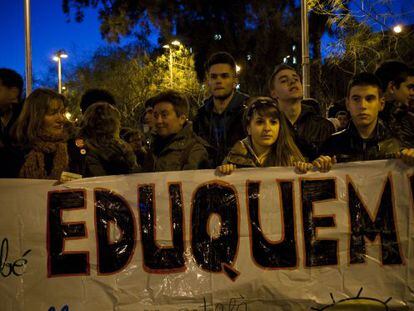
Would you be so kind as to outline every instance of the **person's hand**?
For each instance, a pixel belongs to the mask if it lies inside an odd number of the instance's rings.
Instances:
[[[403,149],[399,154],[399,158],[407,165],[412,166],[414,165],[414,149],[412,148],[405,148],[407,149]]]
[[[320,156],[312,162],[313,166],[318,170],[321,172],[328,172],[332,167],[332,165],[336,163],[336,158],[335,156],[333,157],[321,155],[322,156]]]
[[[237,167],[233,164],[224,164],[220,166],[218,166],[216,170],[221,174],[224,175],[228,175],[232,173],[236,168]]]
[[[297,163],[296,161],[294,165],[295,167],[295,172],[299,174],[303,174],[308,173],[306,172],[310,170],[314,167],[313,166],[311,163],[299,161]]]

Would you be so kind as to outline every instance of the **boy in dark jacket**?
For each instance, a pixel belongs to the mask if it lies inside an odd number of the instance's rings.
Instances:
[[[318,150],[325,140],[329,138],[335,131],[334,125],[329,121],[318,114],[312,106],[306,104],[306,100],[303,100],[303,93],[301,81],[299,74],[291,67],[285,64],[277,65],[269,81],[269,86],[271,97],[277,100],[279,109],[283,112],[288,121],[288,125],[290,128],[296,144],[304,156],[313,161],[319,154]]]
[[[383,110],[380,114],[380,118],[384,121],[386,126],[390,129],[394,136],[398,137],[404,147],[413,148],[414,146],[414,119],[409,110],[409,103],[414,100],[414,70],[403,63],[398,61],[386,61],[379,66],[375,73],[379,80],[380,80],[385,99],[385,106]]]
[[[149,155],[144,164],[144,171],[163,171],[196,170],[210,167],[209,162],[209,156],[207,150],[208,144],[194,133],[192,129],[192,125],[187,121],[189,110],[188,104],[185,98],[175,91],[168,91],[159,94],[153,98],[155,125],[157,133],[153,135],[153,141]]]
[[[330,156],[336,156],[337,162],[345,162],[383,159],[401,157],[405,163],[410,165],[414,164],[414,149],[403,149],[400,141],[392,135],[388,128],[383,125],[382,121],[378,118],[379,112],[383,110],[385,102],[383,96],[380,82],[375,75],[368,73],[362,73],[355,76],[350,82],[348,86],[346,105],[351,117],[351,121],[348,128],[331,136],[322,147],[321,153]]]
[[[245,102],[249,96],[236,91],[237,79],[235,62],[233,58],[230,54],[223,52],[219,52],[211,56],[206,65],[206,78],[209,91],[211,95],[199,109],[193,123],[195,133],[204,139],[214,148],[213,159],[213,165],[216,166],[220,165],[227,154],[235,143],[245,137],[242,121],[243,115],[246,107]]]

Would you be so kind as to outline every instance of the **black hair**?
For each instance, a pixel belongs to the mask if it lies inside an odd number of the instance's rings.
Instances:
[[[383,92],[382,91],[381,83],[377,76],[371,73],[365,72],[363,72],[356,75],[349,81],[347,91],[347,97],[349,97],[352,87],[359,86],[374,86],[378,88],[379,97],[382,97]]]
[[[89,106],[93,105],[94,103],[101,102],[105,102],[115,107],[117,106],[113,95],[109,92],[103,89],[89,89],[83,94],[80,102],[80,106],[82,113],[85,113]]]
[[[375,74],[381,83],[381,88],[383,92],[385,92],[390,82],[393,82],[398,89],[401,83],[405,81],[409,75],[409,67],[404,63],[399,61],[393,60],[389,60],[384,62],[376,69]]]
[[[145,101],[144,106],[146,111],[152,109],[153,109],[154,105],[154,97],[155,96],[151,97]]]
[[[337,112],[335,116],[336,118],[340,116],[345,116],[349,118],[349,113],[347,111],[341,110]]]
[[[178,92],[173,90],[168,90],[161,93],[160,93],[152,98],[153,102],[153,107],[154,107],[159,103],[164,102],[168,102],[172,104],[177,115],[178,116],[179,116],[183,115],[188,116],[189,112],[189,105],[187,99]]]
[[[20,101],[22,94],[23,88],[23,84],[24,84],[22,76],[19,74],[14,70],[7,68],[0,68],[0,76],[1,84],[9,88],[16,87],[18,90],[18,100]]]
[[[230,65],[230,66],[235,73],[236,71],[236,63],[232,55],[226,52],[221,51],[214,54],[210,56],[210,57],[206,63],[205,68],[206,72],[208,72],[210,68],[214,65],[219,64],[226,64]]]

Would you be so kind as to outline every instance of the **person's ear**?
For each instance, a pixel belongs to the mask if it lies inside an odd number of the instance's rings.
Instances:
[[[278,98],[278,97],[277,93],[275,89],[271,89],[270,94],[272,98],[277,100]]]
[[[179,123],[181,126],[185,126],[183,125],[185,124],[187,120],[187,116],[185,114],[181,114],[183,115],[180,115],[178,119],[179,119]]]
[[[397,87],[394,81],[390,81],[387,86],[387,90],[389,94],[394,94],[396,89],[397,89]]]
[[[233,84],[233,89],[237,89],[236,88],[239,83],[239,80],[237,75],[235,72],[235,76]]]
[[[379,111],[382,111],[384,109],[385,105],[385,97],[383,96],[379,99],[380,103],[380,107]]]
[[[19,89],[16,87],[10,87],[9,90],[9,101],[13,103],[17,103],[19,99],[18,96],[19,98]]]

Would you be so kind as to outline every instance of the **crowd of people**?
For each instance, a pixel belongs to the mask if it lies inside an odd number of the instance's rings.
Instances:
[[[0,178],[18,178],[66,180],[87,177],[148,172],[191,170],[215,168],[219,174],[230,174],[238,168],[283,166],[290,167],[300,174],[310,170],[329,171],[336,162],[360,161],[399,158],[408,165],[414,165],[414,69],[399,61],[386,61],[373,73],[362,72],[354,76],[349,83],[344,108],[337,111],[329,118],[323,117],[317,100],[303,100],[301,78],[295,69],[285,64],[277,65],[268,80],[269,96],[251,97],[237,90],[236,64],[232,56],[224,51],[212,55],[206,64],[206,81],[210,95],[204,102],[193,119],[189,120],[189,106],[185,97],[173,90],[162,92],[146,101],[140,129],[123,128],[115,99],[108,91],[99,89],[88,90],[83,94],[80,104],[82,116],[76,124],[65,119],[65,97],[52,90],[41,88],[35,90],[22,101],[23,80],[20,75],[11,69],[0,68]]]

